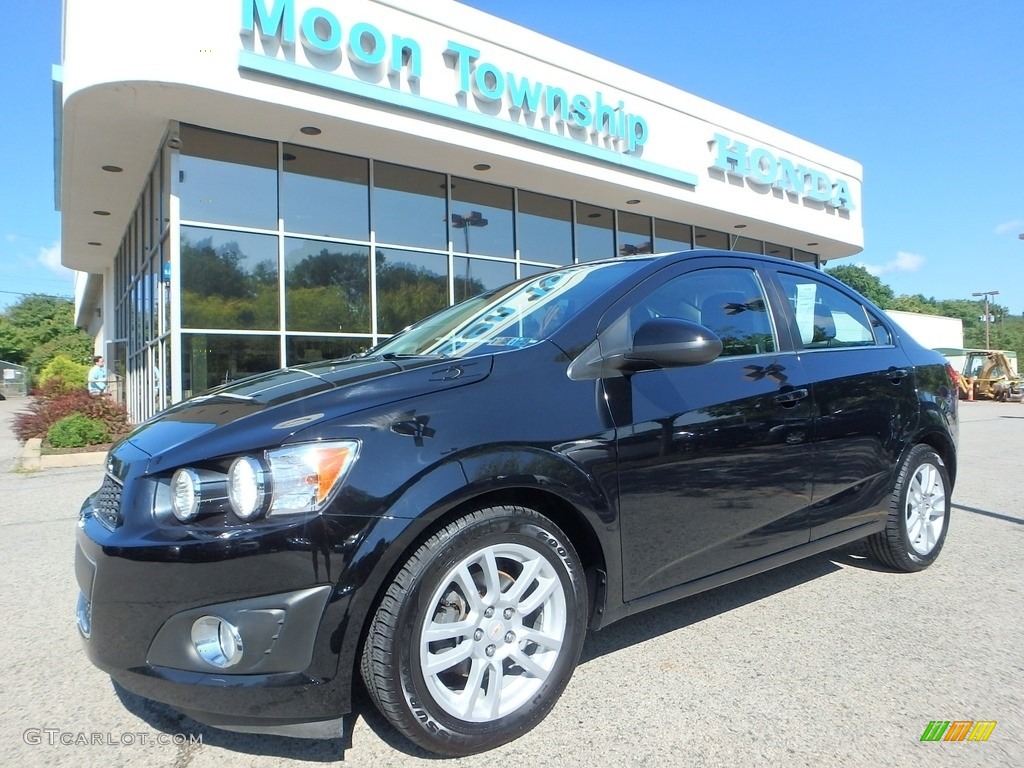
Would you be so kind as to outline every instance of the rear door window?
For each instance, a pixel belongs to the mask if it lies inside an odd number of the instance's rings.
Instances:
[[[888,329],[866,306],[827,284],[809,277],[779,272],[779,279],[794,316],[800,341],[805,349],[876,346],[892,344]]]

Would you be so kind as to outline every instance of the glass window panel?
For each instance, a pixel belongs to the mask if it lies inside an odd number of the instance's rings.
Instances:
[[[655,219],[655,253],[668,253],[691,250],[692,246],[692,229],[690,225],[661,219]]]
[[[695,227],[695,240],[694,247],[697,249],[716,249],[729,250],[729,245],[728,235],[726,233],[701,227]]]
[[[171,302],[170,298],[171,274],[171,265],[168,259],[168,253],[167,240],[165,237],[161,242],[160,247],[161,269],[160,294],[161,333],[169,333],[171,329]]]
[[[154,339],[160,335],[161,311],[161,296],[163,283],[161,277],[161,264],[159,250],[151,259],[151,265],[149,295],[150,319],[151,337]]]
[[[778,244],[766,243],[765,246],[765,253],[768,255],[787,260],[792,260],[792,253],[793,249],[791,247]]]
[[[500,287],[515,280],[515,263],[498,262],[461,257],[454,257],[454,297],[456,303],[470,297],[492,289]]]
[[[734,244],[732,250],[758,254],[763,253],[763,241],[741,236],[734,236]]]
[[[815,263],[817,256],[813,253],[798,249],[793,249],[793,256],[795,261],[805,263]]]
[[[365,333],[371,332],[370,304],[369,247],[288,238],[285,242],[286,325],[288,330]]]
[[[618,231],[617,235],[619,248],[619,255],[624,256],[653,253],[653,242],[651,230],[651,218],[628,212],[619,211],[617,215],[618,223]]]
[[[583,203],[576,203],[576,253],[578,262],[584,262],[615,257],[614,244],[614,218],[612,210]]]
[[[523,264],[520,267],[520,277],[523,278],[532,277],[551,271],[551,267],[538,266]]]
[[[295,145],[286,144],[283,149],[282,214],[285,229],[291,232],[363,240],[369,240],[369,169],[368,160]]]
[[[151,205],[149,212],[150,230],[150,241],[148,245],[150,249],[156,246],[162,229],[160,225],[160,208],[158,180],[157,175],[159,171],[159,161],[151,172],[149,182]]]
[[[256,329],[279,329],[278,256],[277,236],[223,231],[194,227],[181,227],[181,256],[182,326],[195,328]]]
[[[378,242],[402,244],[441,250],[447,249],[446,205],[446,177],[442,174],[379,162],[374,162],[373,227]]]
[[[342,358],[364,351],[372,346],[371,340],[354,338],[288,335],[287,340],[287,365],[292,366]]]
[[[182,126],[178,186],[181,219],[272,229],[277,229],[277,143],[189,126]]]
[[[154,373],[156,392],[156,410],[161,410],[169,405],[172,399],[171,380],[171,370],[172,362],[170,338],[164,338],[159,345],[159,356],[157,360],[157,367]]]
[[[250,375],[280,368],[279,336],[273,334],[269,336],[183,333],[182,337],[183,353],[182,363],[183,375],[183,393],[186,398],[200,393],[210,388],[234,381]]]
[[[518,197],[518,246],[521,259],[557,265],[567,265],[572,263],[573,246],[572,235],[572,201],[531,192],[520,191]]]
[[[443,255],[377,249],[376,262],[378,332],[382,334],[394,334],[415,322],[449,306],[447,257]]]
[[[456,252],[509,257],[514,257],[513,218],[513,194],[512,189],[463,178],[452,178],[452,205],[450,239]]]
[[[150,267],[147,265],[140,277],[138,299],[140,306],[140,313],[142,321],[142,339],[144,343],[152,340],[151,286],[150,275],[151,277]]]
[[[140,223],[140,230],[142,234],[141,245],[144,253],[146,253],[151,245],[153,227],[151,223],[151,200],[150,187],[148,183],[142,191],[141,199],[139,203]]]

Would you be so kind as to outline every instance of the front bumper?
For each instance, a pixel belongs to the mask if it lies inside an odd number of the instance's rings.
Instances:
[[[76,575],[81,591],[77,612],[88,658],[127,690],[168,705],[204,723],[226,729],[311,737],[339,736],[342,716],[351,710],[351,677],[354,666],[353,642],[341,642],[354,589],[341,589],[349,559],[373,521],[364,518],[314,519],[285,529],[236,531],[230,538],[171,538],[160,528],[126,525],[112,530],[97,520],[87,500],[80,520],[76,548]],[[196,617],[215,614],[239,627],[245,648],[240,662],[229,669],[219,669],[206,662],[194,649],[189,632]]]

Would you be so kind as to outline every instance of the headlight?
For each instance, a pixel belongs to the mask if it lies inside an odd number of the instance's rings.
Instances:
[[[256,458],[244,456],[234,460],[228,472],[228,496],[233,511],[241,520],[251,520],[266,511],[266,503],[269,489],[264,468]]]
[[[244,455],[232,460],[225,476],[224,470],[180,468],[171,477],[171,504],[175,517],[182,522],[188,522],[200,515],[222,514],[230,509],[238,519],[247,522],[264,517],[318,512],[327,506],[335,496],[359,454],[360,443],[357,439],[299,444],[265,451],[262,456]]]
[[[177,469],[171,480],[172,502],[173,515],[182,522],[186,522],[196,517],[202,498],[202,481],[196,472],[187,468]]]
[[[292,514],[318,511],[324,508],[333,498],[358,456],[360,443],[354,440],[345,440],[305,444],[266,451],[273,483],[273,495],[268,514]]]

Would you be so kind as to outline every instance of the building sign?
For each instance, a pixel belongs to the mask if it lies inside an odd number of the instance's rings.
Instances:
[[[240,52],[239,67],[314,85],[480,127],[580,154],[663,179],[696,186],[697,175],[643,160],[641,154],[652,130],[643,115],[630,111],[624,99],[608,96],[600,90],[582,92],[518,74],[489,59],[483,51],[449,38],[445,50],[426,51],[415,37],[391,32],[364,21],[344,21],[329,8],[311,6],[300,12],[295,0],[241,0],[241,34],[253,41],[252,49]],[[441,56],[451,77],[451,104],[420,96],[418,87],[401,88],[401,78],[416,87],[423,77],[425,56]],[[290,55],[282,57],[268,51],[293,50],[300,44],[310,56],[334,64],[333,69],[301,65]],[[352,77],[335,71],[346,58],[360,76]],[[262,40],[264,54],[256,53],[256,38]]]
[[[727,175],[745,178],[754,185],[782,190],[793,200],[811,200],[841,210],[850,211],[855,209],[848,182],[841,178],[833,178],[823,171],[796,162],[783,156],[778,156],[764,147],[753,147],[743,142],[735,141],[724,135],[716,133],[713,139],[713,162],[709,169],[722,171]]]

